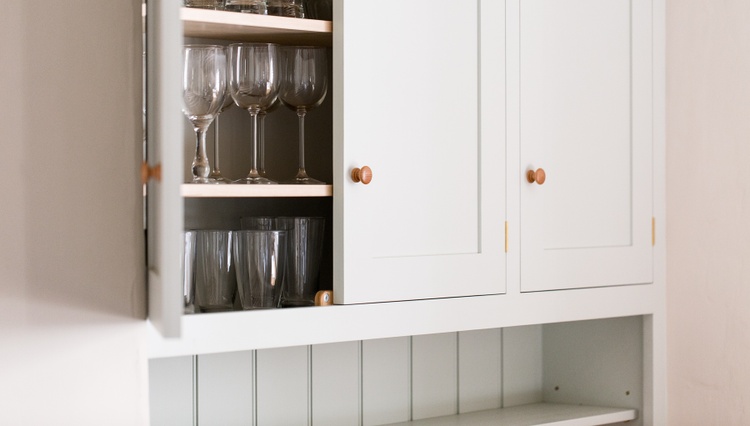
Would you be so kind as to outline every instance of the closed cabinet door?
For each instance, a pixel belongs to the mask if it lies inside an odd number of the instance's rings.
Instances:
[[[335,271],[334,298],[336,303],[360,303],[503,293],[505,289],[504,225],[505,217],[505,181],[504,4],[494,1],[408,0],[396,4],[350,0],[334,1],[334,205]],[[365,170],[358,178],[351,175],[357,169]]]
[[[521,291],[533,291],[646,283],[652,282],[652,8],[650,0],[516,0],[510,3],[518,29],[508,66],[517,69],[517,78],[509,82],[518,86],[509,121],[515,127],[512,132],[519,147],[521,277]]]

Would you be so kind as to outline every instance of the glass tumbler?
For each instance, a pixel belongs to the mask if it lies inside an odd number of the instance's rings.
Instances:
[[[281,304],[286,307],[301,306],[313,306],[315,295],[318,290],[318,282],[324,237],[325,221],[324,217],[278,217],[276,221],[275,228],[285,230],[289,233],[287,274],[282,289]]]
[[[251,13],[265,15],[267,14],[267,0],[226,0],[225,5],[226,10],[247,13]]]
[[[276,230],[241,230],[235,232],[235,239],[233,245],[233,253],[235,261],[239,298],[241,307],[245,310],[275,308],[280,307],[281,289],[286,266],[287,252],[287,232]]]
[[[196,231],[189,230],[184,232],[183,237],[184,242],[183,253],[183,286],[184,308],[184,313],[195,313],[195,308],[194,302],[195,294],[195,280],[194,276],[195,266],[195,255]]]
[[[267,11],[269,15],[283,16],[288,17],[301,18],[305,18],[305,10],[302,0],[267,0]]]
[[[224,9],[224,0],[183,0],[183,5],[187,7],[209,9],[220,10]]]
[[[241,230],[273,230],[275,225],[275,218],[267,216],[249,216],[247,217],[240,217]]]
[[[208,312],[228,311],[233,309],[234,299],[237,288],[234,262],[232,256],[232,248],[233,232],[226,230],[197,230],[196,234],[195,271],[195,302],[201,311]]]

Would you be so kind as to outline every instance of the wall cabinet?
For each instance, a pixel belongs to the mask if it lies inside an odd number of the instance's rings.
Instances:
[[[482,0],[463,2],[414,0],[401,3],[397,11],[364,1],[334,0],[334,21],[329,22],[178,8],[173,2],[150,0],[148,14],[149,164],[161,164],[162,179],[148,183],[150,357],[154,359],[246,353],[274,363],[268,352],[287,346],[299,363],[307,359],[303,347],[326,353],[330,343],[341,344],[341,353],[352,351],[344,342],[370,342],[376,340],[621,317],[639,317],[640,362],[635,369],[644,398],[638,405],[642,424],[664,423],[664,256],[663,237],[664,198],[663,179],[663,0]],[[311,154],[323,165],[332,185],[304,188],[283,185],[258,188],[184,185],[184,134],[186,123],[179,111],[179,51],[183,35],[216,41],[251,40],[331,46],[332,85],[318,125],[324,142]],[[182,316],[180,235],[185,226],[226,226],[242,214],[324,214],[330,226],[325,285],[333,289],[335,306]],[[576,363],[577,354],[546,352],[544,364],[559,372]],[[364,166],[373,169],[371,184],[354,183],[351,170]],[[550,346],[566,346],[554,338],[576,339],[550,325]],[[456,399],[427,389],[417,397],[431,401]],[[456,413],[439,404],[417,418]],[[466,349],[448,342],[445,356],[467,349],[467,359],[481,344]],[[558,401],[607,405],[588,394],[584,399],[566,398]],[[545,170],[547,180],[527,181],[529,171]],[[361,360],[347,359],[357,375],[365,374]],[[257,397],[272,405],[278,389]],[[308,399],[324,398],[323,393],[304,387]],[[459,378],[443,377],[449,382],[472,377],[468,368]],[[388,413],[377,409],[368,415],[389,417]],[[392,422],[416,419],[397,415]],[[466,387],[481,393],[481,383]]]

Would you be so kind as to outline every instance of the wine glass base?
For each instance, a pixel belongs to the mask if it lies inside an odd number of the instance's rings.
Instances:
[[[194,177],[192,181],[189,183],[196,184],[218,184],[221,182],[219,182],[215,179],[211,177],[206,178],[198,177]]]
[[[208,177],[215,180],[217,184],[231,184],[233,181],[222,176],[221,173],[213,173]]]
[[[233,181],[234,184],[276,184],[278,183],[267,178],[258,176],[256,177],[252,177],[248,176],[248,177],[243,178]]]
[[[297,184],[318,185],[325,185],[325,182],[320,181],[309,177],[307,176],[303,176],[305,177],[297,177],[281,182],[283,184]]]

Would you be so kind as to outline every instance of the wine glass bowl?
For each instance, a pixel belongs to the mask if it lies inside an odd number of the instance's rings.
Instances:
[[[299,168],[296,176],[285,183],[308,184],[321,184],[325,183],[308,176],[305,167],[305,157],[304,152],[305,148],[304,119],[307,111],[320,105],[326,97],[328,86],[327,57],[325,47],[303,46],[295,46],[284,49],[282,55],[281,81],[279,87],[279,98],[282,103],[297,113],[299,121]]]
[[[279,71],[279,66],[277,58],[277,45],[269,43],[237,43],[229,45],[229,84],[231,96],[238,107],[248,110],[253,120],[252,134],[253,138],[252,163],[251,169],[245,178],[240,179],[235,183],[260,184],[273,184],[273,181],[260,175],[258,168],[258,115],[264,110],[269,108],[278,99]]]
[[[192,166],[193,183],[217,183],[210,176],[211,170],[206,153],[206,131],[215,118],[224,101],[226,90],[226,54],[223,46],[213,45],[185,45],[183,51],[183,112],[191,123],[196,134],[196,151]]]

